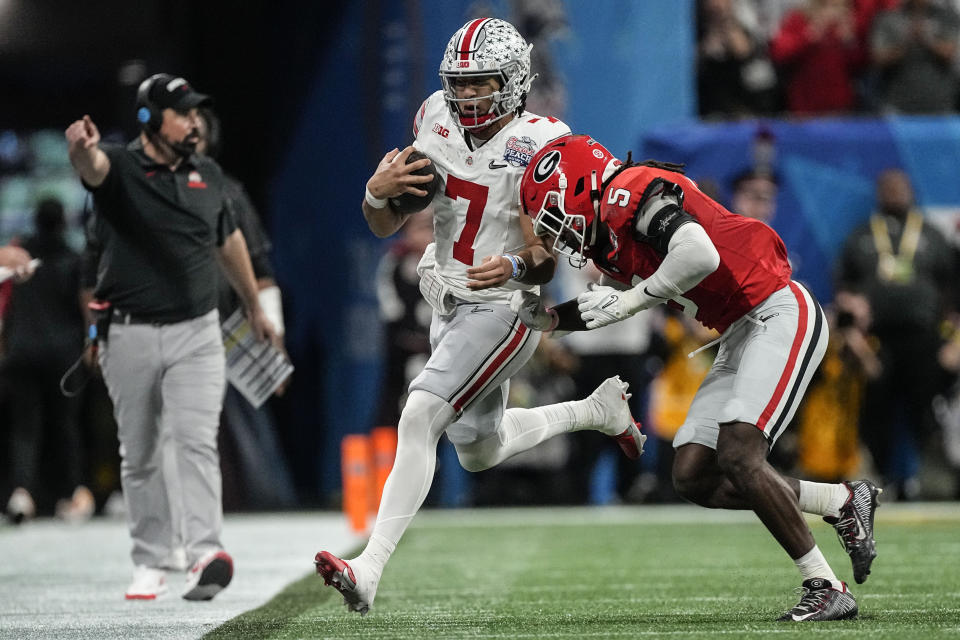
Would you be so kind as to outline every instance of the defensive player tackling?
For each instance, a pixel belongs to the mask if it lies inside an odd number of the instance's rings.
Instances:
[[[828,331],[823,312],[809,290],[793,280],[785,246],[774,230],[762,222],[731,213],[700,191],[678,165],[649,161],[641,164],[621,163],[590,136],[564,136],[541,149],[528,166],[521,183],[521,205],[532,218],[542,246],[582,264],[589,258],[605,274],[602,283],[554,309],[545,309],[537,295],[519,291],[515,303],[525,324],[536,329],[586,330],[613,323],[665,302],[721,332],[718,354],[675,438],[674,485],[680,496],[709,508],[752,509],[796,564],[802,576],[803,594],[799,602],[779,619],[790,621],[847,619],[858,615],[857,603],[844,582],[837,578],[818,548],[801,512],[819,514],[834,526],[852,562],[856,583],[864,582],[876,555],[872,524],[880,490],[867,480],[834,484],[813,483],[780,476],[765,458],[788,425],[826,349]]]

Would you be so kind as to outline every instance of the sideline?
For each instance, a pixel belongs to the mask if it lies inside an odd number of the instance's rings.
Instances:
[[[196,639],[232,618],[265,603],[288,584],[312,572],[313,555],[322,547],[342,554],[360,545],[364,540],[350,533],[340,512],[297,512],[260,514],[226,514],[222,541],[235,562],[235,575],[230,586],[210,602],[189,602],[178,597],[184,573],[168,572],[169,594],[155,602],[127,601],[122,596],[132,573],[129,538],[124,520],[98,517],[77,526],[51,518],[39,519],[17,527],[0,526],[0,638],[86,640],[109,638],[140,639]]]

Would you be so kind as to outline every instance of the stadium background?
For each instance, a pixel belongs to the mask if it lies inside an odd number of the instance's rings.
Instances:
[[[87,6],[42,0],[0,0],[0,242],[24,231],[36,195],[50,190],[64,197],[76,222],[83,208],[83,195],[65,162],[61,130],[86,112],[112,137],[127,138],[134,132],[133,95],[142,75],[164,70],[183,75],[217,100],[227,136],[221,163],[243,180],[262,213],[274,242],[274,263],[285,298],[287,346],[296,367],[295,384],[281,406],[282,437],[302,500],[321,505],[339,488],[340,441],[344,434],[369,430],[379,382],[381,343],[373,285],[375,265],[386,244],[368,232],[358,208],[364,182],[385,150],[411,141],[410,123],[420,101],[440,86],[435,70],[448,37],[471,16],[492,15],[514,20],[521,30],[540,29],[534,65],[552,92],[545,100],[576,132],[589,132],[616,153],[686,162],[693,179],[710,178],[722,185],[749,166],[758,132],[772,132],[781,186],[773,225],[787,241],[799,279],[807,281],[822,300],[830,299],[830,265],[846,232],[868,215],[873,201],[873,179],[879,169],[895,165],[906,167],[915,183],[919,203],[946,229],[952,230],[960,204],[960,185],[953,176],[960,163],[960,119],[952,117],[740,121],[734,124],[697,121],[694,69],[695,27],[693,0],[567,2],[447,2],[440,0],[340,3],[277,2],[273,3],[102,2]],[[26,156],[42,159],[26,175]]]

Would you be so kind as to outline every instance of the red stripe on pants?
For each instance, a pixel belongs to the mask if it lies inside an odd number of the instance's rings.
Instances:
[[[479,391],[494,374],[505,360],[514,353],[528,331],[527,327],[521,323],[514,336],[505,348],[496,357],[491,364],[484,371],[476,382],[463,394],[453,403],[453,407],[459,412],[468,402]]]
[[[794,338],[788,360],[772,397],[759,418],[757,427],[763,430],[773,414],[787,388],[807,332],[808,318],[808,309],[806,301],[798,286],[792,280],[789,285],[798,302],[799,308],[799,315],[797,331]]]

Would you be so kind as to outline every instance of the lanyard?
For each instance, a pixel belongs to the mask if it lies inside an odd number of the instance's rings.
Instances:
[[[881,281],[909,284],[913,280],[915,254],[919,243],[923,221],[922,215],[915,210],[911,209],[907,217],[896,254],[894,254],[887,223],[884,216],[875,214],[869,219],[874,243],[878,256],[877,275]]]

